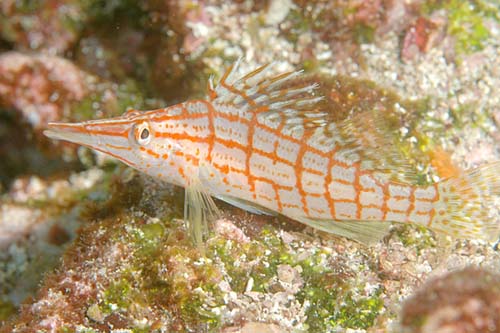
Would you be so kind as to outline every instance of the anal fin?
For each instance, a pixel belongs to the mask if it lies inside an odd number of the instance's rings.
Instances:
[[[347,220],[343,221],[322,219],[315,219],[304,217],[298,219],[300,222],[317,229],[351,239],[367,245],[376,243],[382,239],[386,235],[391,224],[390,222],[380,221],[369,221]]]
[[[219,195],[215,197],[227,203],[244,210],[254,214],[261,215],[275,216],[278,214],[273,211],[261,206],[249,201],[229,196]]]
[[[208,232],[208,224],[216,220],[221,215],[212,197],[206,192],[200,184],[196,182],[185,188],[184,217],[187,229],[193,242],[198,248],[203,249],[203,241],[207,238]]]

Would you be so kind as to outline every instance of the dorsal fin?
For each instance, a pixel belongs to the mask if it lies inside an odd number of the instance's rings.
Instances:
[[[398,130],[397,119],[395,119],[395,115],[383,110],[375,110],[371,111],[367,111],[356,114],[344,120],[339,126],[341,132],[343,137],[348,139],[353,148],[359,154],[361,163],[363,168],[376,171],[378,176],[390,179],[391,181],[416,184],[418,177],[418,171],[416,167],[403,152],[400,145],[397,144],[396,135],[394,132]]]
[[[315,90],[320,86],[316,83],[309,83],[296,79],[304,71],[293,71],[271,75],[271,70],[277,63],[271,63],[264,65],[245,75],[238,75],[238,69],[241,58],[228,68],[215,87],[211,78],[209,82],[209,98],[215,104],[232,106],[231,111],[235,111],[241,116],[249,119],[256,114],[270,119],[279,117],[285,124],[284,128],[291,128],[297,124],[309,128],[324,126],[328,123],[326,118],[327,114],[318,108],[318,103],[323,100],[323,96],[316,95]]]

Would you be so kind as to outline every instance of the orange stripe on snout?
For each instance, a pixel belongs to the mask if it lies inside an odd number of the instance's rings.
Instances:
[[[128,130],[123,131],[121,132],[117,132],[102,130],[93,130],[88,128],[83,125],[79,126],[75,126],[70,124],[56,124],[58,125],[53,125],[51,126],[55,129],[60,128],[65,128],[70,129],[70,132],[74,132],[95,135],[102,135],[115,136],[128,138]],[[113,125],[111,124],[105,124],[108,125]]]
[[[119,150],[125,150],[129,151],[133,148],[130,147],[118,146],[110,144],[106,144],[106,147]]]
[[[110,131],[104,130],[94,130],[91,128],[86,127],[88,126],[92,126],[92,124],[85,124],[77,126],[69,124],[62,124],[56,123],[58,124],[50,125],[55,129],[62,128],[66,128],[70,130],[70,132],[83,133],[85,134],[100,135],[119,136],[127,138],[128,136],[128,130],[117,132]],[[115,126],[119,124],[125,124],[133,123],[133,121],[127,122],[118,121],[115,123],[110,122],[103,124],[95,124],[101,126]]]
[[[102,130],[89,130],[85,131],[82,131],[82,132],[94,135],[104,135],[111,136],[128,138],[128,129],[127,131],[119,132],[114,132]]]

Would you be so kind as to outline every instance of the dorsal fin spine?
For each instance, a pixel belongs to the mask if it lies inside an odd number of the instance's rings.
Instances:
[[[237,74],[239,66],[242,60],[242,57],[240,57],[234,62],[236,63],[232,64],[226,72],[221,80],[221,82],[232,85],[235,81],[234,76]]]
[[[302,69],[301,71],[288,72],[281,74],[280,74],[273,78],[269,80],[269,81],[268,85],[263,85],[262,87],[262,91],[266,90],[269,91],[273,90],[277,87],[278,87],[284,82],[288,80],[290,80],[302,74],[303,73]]]
[[[271,62],[260,67],[249,73],[237,81],[239,81],[243,82],[249,86],[258,86],[263,83],[266,79],[265,77],[269,69],[275,66],[277,62]]]
[[[249,119],[258,115],[261,122],[269,124],[277,119],[284,125],[283,130],[288,131],[297,131],[300,126],[302,130],[328,125],[327,113],[320,111],[321,107],[316,104],[324,98],[314,94],[314,90],[318,88],[320,84],[306,80],[297,79],[304,71],[291,71],[283,73],[272,74],[271,69],[275,63],[268,64],[238,78],[236,77],[241,58],[226,70],[226,72],[210,93],[211,100],[215,105],[219,105],[224,112],[238,113],[242,118]]]
[[[324,99],[323,95],[318,97],[311,97],[305,98],[296,102],[297,105],[301,107],[302,107],[315,104]],[[325,116],[328,114],[324,112],[318,112],[313,115],[318,116]],[[307,116],[311,116],[314,114],[307,114]]]

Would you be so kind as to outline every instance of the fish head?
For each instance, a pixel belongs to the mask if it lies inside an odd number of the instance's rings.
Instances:
[[[132,167],[149,174],[159,173],[161,166],[160,160],[165,159],[172,150],[176,149],[176,144],[168,142],[168,138],[154,137],[160,125],[152,119],[156,113],[151,111],[144,112],[135,110],[131,110],[118,117],[73,123],[51,122],[43,134],[52,139],[66,141],[82,145],[109,155]]]

